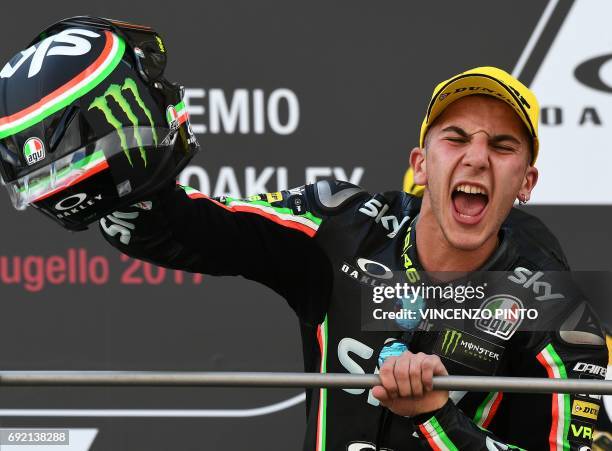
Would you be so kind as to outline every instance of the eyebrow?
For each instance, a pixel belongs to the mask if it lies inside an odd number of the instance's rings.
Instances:
[[[509,141],[513,142],[517,144],[521,144],[520,140],[514,136],[509,134],[503,134],[499,135],[495,135],[489,138],[492,143],[497,143],[505,141]],[[459,135],[464,138],[469,138],[471,135],[461,128],[457,126],[448,126],[441,131],[444,132],[453,132]]]

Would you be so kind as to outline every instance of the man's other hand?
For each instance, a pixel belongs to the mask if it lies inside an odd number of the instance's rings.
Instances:
[[[412,416],[435,411],[444,406],[448,399],[449,395],[448,391],[433,391],[433,376],[444,376],[449,374],[438,356],[421,353],[413,354],[409,350],[397,357],[390,357],[385,360],[379,374],[382,384],[373,388],[373,396],[394,413],[403,416]]]

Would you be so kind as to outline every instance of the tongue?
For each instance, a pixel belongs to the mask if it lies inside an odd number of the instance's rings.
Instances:
[[[453,199],[455,209],[462,215],[471,216],[478,216],[484,209],[486,205],[487,201],[486,196],[478,194],[470,194],[459,192],[454,194]]]

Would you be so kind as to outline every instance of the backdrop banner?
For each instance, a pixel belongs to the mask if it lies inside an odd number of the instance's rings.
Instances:
[[[374,192],[401,189],[410,150],[418,144],[418,131],[434,85],[468,68],[492,64],[514,74],[535,90],[542,107],[539,166],[540,181],[526,210],[542,218],[558,237],[574,270],[612,271],[612,187],[608,173],[612,163],[612,55],[611,4],[594,1],[536,0],[514,5],[478,0],[467,3],[436,0],[425,2],[288,2],[279,0],[161,3],[109,0],[84,6],[83,2],[60,0],[37,4],[14,2],[3,6],[0,55],[2,65],[48,24],[69,16],[89,14],[151,25],[163,36],[169,56],[167,78],[185,85],[186,107],[203,150],[180,175],[180,181],[210,195],[240,197],[285,189],[329,178],[344,179]],[[35,211],[15,212],[7,195],[0,194],[2,243],[0,249],[0,368],[13,370],[303,371],[298,321],[284,300],[267,288],[243,279],[195,275],[161,268],[127,258],[105,244],[96,227],[84,233],[68,233]],[[69,429],[71,450],[244,450],[288,451],[301,449],[305,426],[304,391],[295,389],[93,388],[1,388],[0,393],[0,428]],[[360,363],[367,372],[376,372],[374,359]]]

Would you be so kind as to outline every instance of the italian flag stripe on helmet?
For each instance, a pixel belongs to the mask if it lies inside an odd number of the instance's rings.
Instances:
[[[105,31],[105,46],[99,57],[88,67],[77,76],[34,104],[14,114],[0,118],[0,139],[15,134],[39,122],[45,118],[65,107],[94,88],[108,76],[118,65],[125,51],[125,44],[123,40],[109,31]]]

